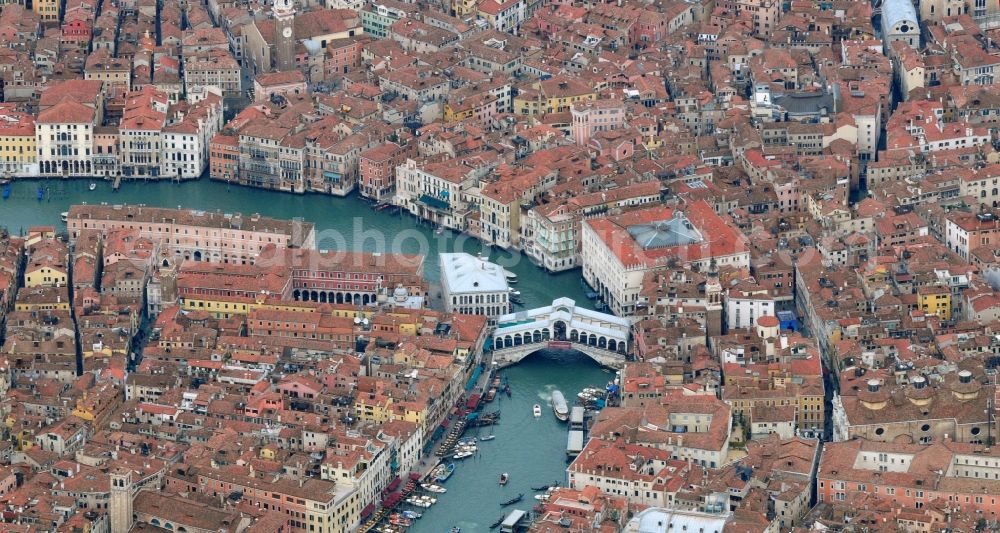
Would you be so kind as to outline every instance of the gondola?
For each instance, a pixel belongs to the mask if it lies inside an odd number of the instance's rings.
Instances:
[[[536,491],[543,491],[548,489],[551,485],[540,485],[542,486],[532,487],[531,486],[531,490]]]
[[[522,494],[518,494],[517,496],[506,501],[501,503],[501,506],[507,506],[512,505],[519,502],[523,499],[523,492]]]
[[[499,518],[489,526],[489,529],[494,529],[498,527],[502,524],[504,520],[504,516],[502,516]]]

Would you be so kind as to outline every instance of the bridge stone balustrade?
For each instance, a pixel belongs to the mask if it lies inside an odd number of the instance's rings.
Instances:
[[[534,352],[545,349],[566,350],[578,350],[604,366],[619,368],[623,365],[630,350],[630,322],[626,319],[576,306],[575,301],[568,298],[559,298],[549,306],[499,316],[497,327],[493,334],[493,360],[500,367],[515,364]]]

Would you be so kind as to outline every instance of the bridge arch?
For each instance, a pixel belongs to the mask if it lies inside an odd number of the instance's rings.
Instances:
[[[621,366],[629,352],[631,324],[628,320],[616,316],[578,307],[572,299],[561,298],[554,301],[553,305],[501,316],[497,319],[497,327],[493,335],[494,360],[503,366],[516,363],[530,354],[543,349],[570,350],[580,351],[606,366]]]

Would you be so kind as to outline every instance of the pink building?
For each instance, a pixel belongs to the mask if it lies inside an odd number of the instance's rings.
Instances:
[[[307,85],[303,73],[299,70],[286,71],[261,74],[256,77],[254,84],[254,94],[255,102],[266,102],[274,95],[305,95],[307,92]]]
[[[403,162],[404,149],[391,141],[362,152],[359,159],[361,190],[362,196],[383,201],[394,188],[395,182],[395,167]]]
[[[595,133],[617,129],[623,126],[625,117],[625,107],[623,102],[616,100],[596,100],[598,101],[576,102],[571,109],[572,123],[571,130],[574,141],[579,145],[586,146]]]
[[[137,229],[139,236],[161,244],[161,250],[174,256],[176,262],[187,260],[245,264],[254,262],[262,249],[272,246],[282,250],[291,247],[315,249],[316,238],[313,223],[273,219],[255,214],[247,216],[241,214],[158,208],[138,206],[75,205],[70,208],[67,225],[71,242],[75,242],[81,231],[91,229],[107,232],[118,229]]]
[[[639,142],[638,134],[633,128],[620,128],[615,130],[600,131],[596,132],[589,142],[589,148],[596,153],[600,157],[604,157],[616,161],[620,161],[632,156]]]
[[[324,72],[326,79],[336,79],[336,76],[348,73],[358,68],[361,63],[361,53],[363,41],[355,38],[349,39],[340,39],[329,42],[326,49],[326,59],[324,65]]]

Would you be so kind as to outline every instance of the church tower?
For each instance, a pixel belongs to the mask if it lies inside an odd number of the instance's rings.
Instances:
[[[294,7],[293,0],[275,0],[273,6],[273,12],[275,20],[275,37],[276,59],[275,63],[277,71],[288,71],[294,68],[295,41],[294,28]]]
[[[110,474],[110,502],[108,507],[110,518],[110,533],[129,533],[133,523],[133,510],[131,470],[126,468],[115,468]]]
[[[722,324],[724,317],[724,311],[723,288],[720,282],[718,266],[714,258],[710,262],[709,270],[706,277],[705,292],[707,301],[706,310],[706,334],[709,336],[720,335],[723,329]]]

